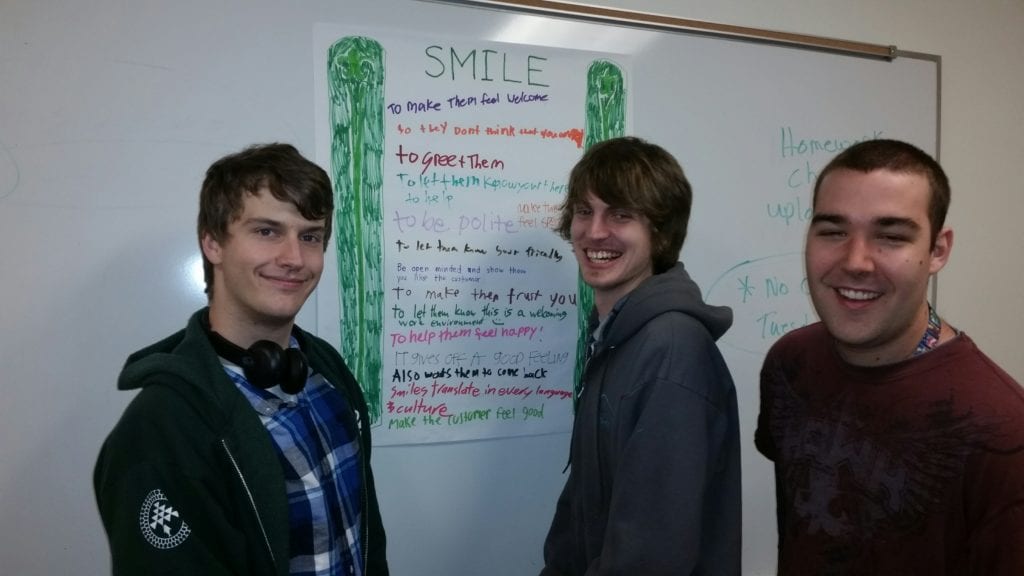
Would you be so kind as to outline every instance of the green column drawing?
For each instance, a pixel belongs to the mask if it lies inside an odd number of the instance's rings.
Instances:
[[[382,414],[383,245],[382,224],[382,195],[384,112],[384,50],[376,40],[363,37],[344,37],[330,47],[327,58],[331,145],[331,173],[334,187],[336,247],[341,308],[341,339],[343,356],[365,391],[372,424],[378,424]]]
[[[608,139],[625,135],[625,114],[626,92],[622,73],[617,65],[609,61],[599,60],[592,63],[588,69],[585,111],[585,148],[589,149],[593,144]],[[588,337],[588,315],[593,306],[593,291],[578,275],[578,308],[581,312],[578,316],[578,331],[574,385],[574,409],[582,391],[582,379],[586,355],[586,344]]]

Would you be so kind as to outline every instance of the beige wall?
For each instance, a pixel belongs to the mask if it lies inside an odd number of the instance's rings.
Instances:
[[[1024,52],[1024,0],[859,0],[855,2],[830,0],[592,0],[587,3],[739,25],[896,46],[901,49],[941,55],[942,59],[941,112],[941,160],[953,186],[953,202],[948,221],[956,234],[951,262],[939,276],[939,304],[943,317],[975,338],[981,348],[1016,379],[1024,383],[1024,348],[1020,337],[1024,316],[1024,216]]]

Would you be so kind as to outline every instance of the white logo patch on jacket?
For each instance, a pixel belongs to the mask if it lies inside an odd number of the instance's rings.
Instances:
[[[190,533],[190,529],[180,516],[179,512],[171,506],[161,490],[157,489],[150,492],[144,500],[139,515],[140,528],[143,536],[147,542],[156,548],[165,550],[176,547],[186,540]]]

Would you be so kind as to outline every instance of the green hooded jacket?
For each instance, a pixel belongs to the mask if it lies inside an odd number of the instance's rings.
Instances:
[[[285,576],[289,570],[289,517],[284,476],[272,440],[253,407],[229,379],[200,322],[205,309],[193,314],[186,328],[129,356],[118,380],[119,390],[139,390],[102,446],[94,473],[94,490],[112,553],[113,574]],[[323,340],[301,330],[294,332],[312,368],[320,373],[344,395],[358,422],[363,471],[362,532],[366,576],[387,576],[385,536],[378,507],[370,461],[371,444],[367,406],[361,390],[338,352]]]

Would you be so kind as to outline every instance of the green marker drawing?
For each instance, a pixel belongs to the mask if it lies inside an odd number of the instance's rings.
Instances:
[[[585,132],[585,143],[586,149],[600,141],[623,136],[625,132],[625,108],[626,98],[624,81],[621,70],[612,62],[600,60],[592,63],[588,70],[587,77]]]
[[[592,62],[588,70],[585,110],[585,146],[588,150],[594,143],[625,135],[625,105],[626,101],[625,86],[622,73],[617,65],[609,61],[599,60]],[[586,357],[586,343],[588,339],[588,315],[593,306],[593,291],[578,275],[578,309],[586,312],[578,315],[578,332],[574,378],[574,409],[578,402],[582,381],[582,374]]]
[[[384,50],[376,40],[363,37],[345,37],[334,43],[328,50],[327,64],[331,137],[331,168],[334,190],[337,258],[342,321],[341,330],[342,354],[365,391],[372,425],[379,423],[382,415],[382,391],[383,265],[382,204],[384,84]]]

